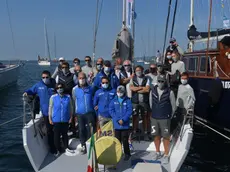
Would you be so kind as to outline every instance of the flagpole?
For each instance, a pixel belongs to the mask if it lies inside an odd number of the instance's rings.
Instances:
[[[134,50],[135,36],[135,0],[133,0],[132,11],[132,35],[133,39],[132,46],[132,63],[134,63],[134,56],[135,58],[134,54]]]

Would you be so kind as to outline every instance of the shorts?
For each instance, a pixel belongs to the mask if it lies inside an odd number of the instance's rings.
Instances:
[[[160,136],[164,138],[169,138],[170,136],[170,129],[171,119],[157,119],[151,118],[151,134],[155,136]]]
[[[147,115],[147,113],[149,110],[150,109],[148,104],[144,103],[141,103],[137,104],[133,103],[132,106],[133,104],[133,111],[134,111],[133,115],[138,115],[139,114],[143,115]]]
[[[98,120],[100,128],[101,128],[107,123],[111,120],[111,118],[107,118],[100,115],[98,116]]]

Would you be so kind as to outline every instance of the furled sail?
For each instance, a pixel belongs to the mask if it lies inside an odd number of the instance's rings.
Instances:
[[[208,32],[198,32],[196,27],[194,26],[196,25],[191,25],[188,30],[187,32],[187,36],[189,40],[195,40],[208,38]],[[217,31],[211,31],[210,33],[210,37],[214,37],[219,36],[230,34],[230,29],[221,29]]]
[[[126,26],[123,26],[115,41],[114,47],[112,51],[112,57],[113,59],[119,57],[120,57],[124,60],[132,60],[133,46],[133,40],[131,34]]]

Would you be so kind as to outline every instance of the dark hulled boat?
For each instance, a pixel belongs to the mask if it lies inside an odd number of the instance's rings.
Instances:
[[[198,119],[203,120],[206,124],[211,125],[216,128],[227,131],[230,136],[230,72],[230,59],[228,55],[230,52],[230,36],[224,36],[220,41],[216,36],[217,43],[217,48],[208,50],[196,51],[191,52],[184,55],[183,60],[185,64],[186,68],[190,75],[190,84],[193,88],[195,93],[196,98],[195,113]]]

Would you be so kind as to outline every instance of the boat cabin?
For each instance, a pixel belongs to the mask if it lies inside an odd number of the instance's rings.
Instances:
[[[183,60],[185,64],[186,68],[186,71],[188,71],[191,77],[202,78],[210,78],[210,79],[218,77],[222,80],[229,80],[230,78],[230,36],[225,36],[220,41],[218,40],[216,49],[210,49],[208,52],[207,49],[203,50],[186,53],[184,55]]]

